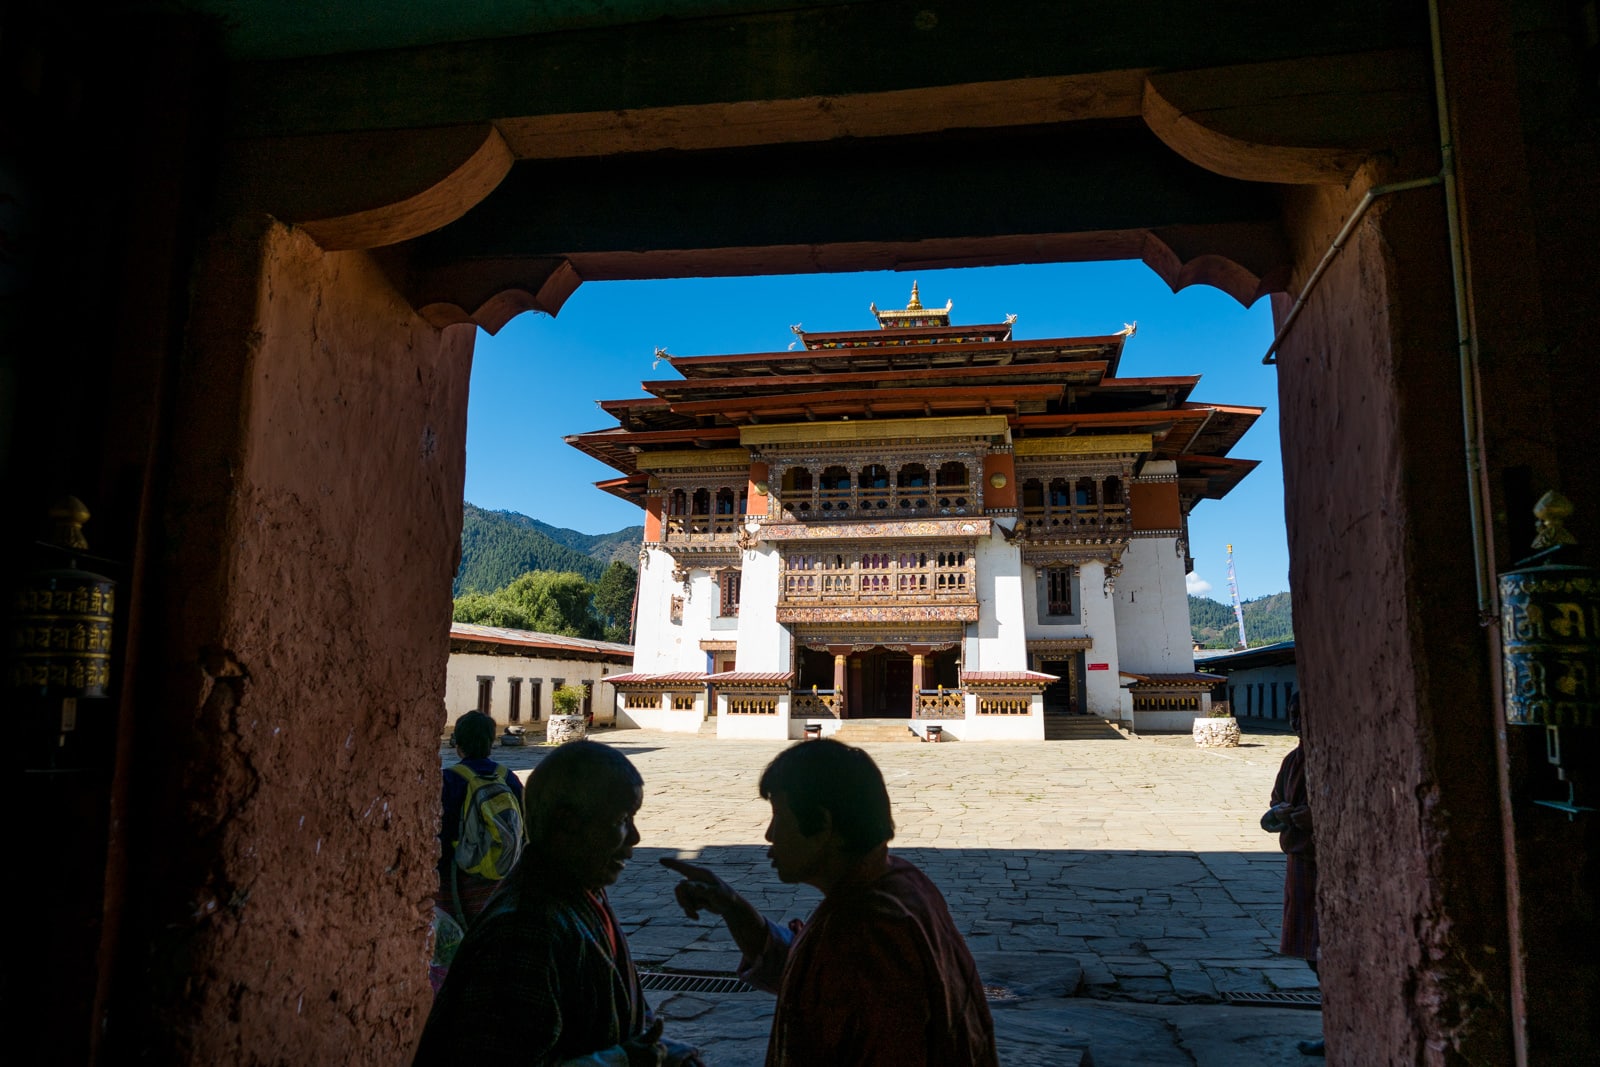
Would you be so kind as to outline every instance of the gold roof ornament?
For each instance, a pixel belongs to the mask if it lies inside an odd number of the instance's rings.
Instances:
[[[1544,494],[1535,505],[1534,511],[1537,521],[1537,533],[1532,548],[1543,550],[1564,544],[1576,544],[1576,537],[1564,527],[1565,521],[1575,508],[1565,496],[1553,490]]]
[[[879,310],[874,302],[868,306],[878,321],[880,328],[948,327],[950,313],[953,307],[953,300],[948,300],[944,308],[927,308],[921,303],[919,284],[914,280],[909,301],[904,310]]]

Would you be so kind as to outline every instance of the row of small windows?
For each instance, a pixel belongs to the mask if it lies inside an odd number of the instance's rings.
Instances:
[[[736,491],[729,487],[720,487],[713,492],[710,488],[701,488],[690,491],[682,488],[673,490],[666,498],[666,512],[668,516],[691,515],[718,515],[729,516],[746,514],[747,508],[747,489],[741,488]]]
[[[972,494],[970,470],[964,462],[948,461],[933,470],[923,463],[909,463],[893,471],[882,464],[868,464],[855,473],[843,465],[829,466],[816,473],[806,467],[791,467],[784,471],[780,492],[785,505],[795,512],[804,513],[814,509],[827,512],[885,511],[893,507],[914,510],[968,506]]]
[[[1122,480],[1114,475],[1101,479],[1085,477],[1076,479],[1056,478],[1046,482],[1032,477],[1021,482],[1022,508],[1027,509],[1072,509],[1092,508],[1098,505],[1121,505],[1123,501]]]
[[[967,554],[964,550],[948,551],[866,552],[854,557],[840,554],[798,554],[785,557],[785,568],[792,571],[860,569],[867,570],[883,570],[895,567],[902,569],[937,567],[941,568],[966,566]]]
[[[522,695],[522,684],[525,679],[513,676],[508,678],[507,703],[505,721],[509,723],[519,723],[523,718]],[[477,688],[476,711],[494,717],[494,693],[496,676],[476,676]],[[534,721],[541,719],[542,678],[528,678],[530,719]],[[585,693],[582,712],[587,715],[591,711],[594,682],[586,681],[581,683]],[[567,681],[563,678],[553,676],[550,680],[552,691],[561,688]]]

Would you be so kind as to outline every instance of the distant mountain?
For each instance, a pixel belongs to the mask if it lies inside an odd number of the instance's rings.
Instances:
[[[453,597],[470,590],[488,593],[502,588],[527,571],[572,571],[596,582],[613,560],[620,560],[636,568],[638,549],[643,537],[643,526],[631,527],[608,534],[589,535],[551,525],[515,512],[486,510],[467,503],[465,507],[462,535],[462,560],[453,587]]]
[[[1293,639],[1292,615],[1289,592],[1281,592],[1241,603],[1249,646],[1254,647]],[[1234,648],[1237,644],[1237,624],[1231,606],[1211,599],[1189,596],[1192,636],[1204,648]]]

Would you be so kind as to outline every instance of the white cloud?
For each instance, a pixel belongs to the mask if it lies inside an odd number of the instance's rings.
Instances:
[[[1202,597],[1209,593],[1213,588],[1211,584],[1199,576],[1197,572],[1191,572],[1186,577],[1186,585],[1188,594],[1193,596]]]

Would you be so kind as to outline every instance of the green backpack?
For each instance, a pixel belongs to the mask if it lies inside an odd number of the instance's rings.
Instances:
[[[466,779],[467,788],[454,855],[455,865],[459,870],[490,880],[501,880],[507,876],[520,858],[525,842],[521,803],[506,781],[511,771],[502,765],[493,777],[480,776],[463,764],[456,764],[451,769]]]

